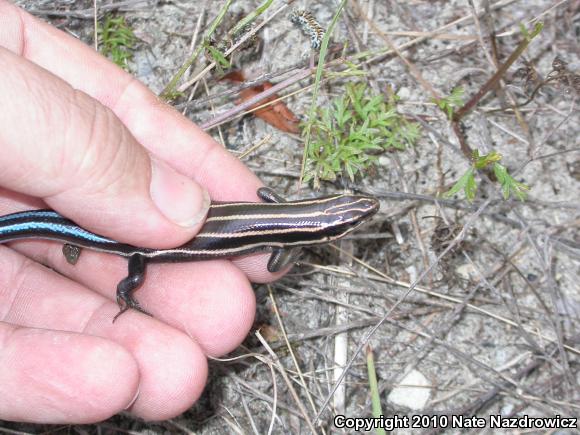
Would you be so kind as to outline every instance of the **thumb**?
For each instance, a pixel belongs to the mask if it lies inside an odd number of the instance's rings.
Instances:
[[[192,238],[201,225],[209,207],[209,198],[205,189],[161,160],[150,155],[134,138],[113,112],[89,96],[72,88],[65,82],[38,66],[0,47],[0,122],[0,186],[22,193],[41,198],[51,207],[92,231],[131,244],[150,247],[166,247],[178,245]]]

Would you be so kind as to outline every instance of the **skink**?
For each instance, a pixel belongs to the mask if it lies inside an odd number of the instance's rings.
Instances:
[[[262,251],[272,251],[267,267],[270,272],[276,272],[295,261],[301,247],[325,243],[341,238],[363,223],[378,211],[380,202],[374,197],[359,195],[338,195],[304,200],[286,201],[268,188],[260,188],[257,193],[263,203],[237,202],[212,202],[205,223],[195,238],[174,249],[155,249],[138,247],[116,241],[86,230],[53,210],[35,210],[18,212],[0,217],[0,243],[21,239],[34,238],[54,240],[64,242],[63,252],[68,262],[75,265],[82,248],[128,257],[128,276],[118,283],[116,296],[120,311],[113,320],[129,309],[135,309],[147,314],[132,295],[143,283],[147,262],[182,262],[234,257]]]

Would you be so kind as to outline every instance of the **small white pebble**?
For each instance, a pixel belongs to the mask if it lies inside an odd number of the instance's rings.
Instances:
[[[411,370],[399,383],[401,386],[394,387],[386,399],[393,404],[399,406],[403,406],[416,411],[424,409],[431,395],[431,385],[427,378],[420,372],[416,370]]]

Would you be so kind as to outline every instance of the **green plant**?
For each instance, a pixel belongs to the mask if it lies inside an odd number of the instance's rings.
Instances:
[[[433,101],[447,116],[450,121],[453,117],[455,109],[463,106],[464,104],[463,100],[464,90],[462,87],[457,87],[452,90],[449,96],[439,99],[433,99]]]
[[[216,65],[216,69],[219,75],[223,75],[225,69],[231,68],[231,64],[228,59],[224,56],[223,52],[211,45],[209,41],[204,41],[204,46],[206,50],[206,55],[214,61]]]
[[[474,200],[477,190],[477,184],[475,178],[476,171],[492,166],[495,175],[502,188],[503,197],[507,200],[512,192],[521,201],[525,200],[529,187],[523,183],[517,181],[510,175],[505,167],[498,162],[502,159],[502,155],[494,151],[480,157],[479,150],[474,150],[472,157],[472,165],[456,183],[452,187],[449,191],[444,194],[445,197],[450,197],[463,190],[466,198],[470,203]]]
[[[333,181],[340,175],[346,174],[352,181],[361,172],[370,166],[376,161],[378,153],[388,149],[403,149],[415,143],[420,134],[418,125],[404,119],[396,110],[397,97],[388,98],[383,95],[370,95],[365,83],[348,83],[345,94],[333,100],[331,104],[317,109],[314,116],[305,127],[305,131],[311,131],[311,139],[308,145],[304,181],[313,181],[315,188],[319,187],[321,180]]]
[[[373,417],[378,419],[382,417],[383,413],[380,401],[380,394],[379,390],[378,385],[374,360],[373,352],[369,344],[366,349],[367,363],[367,370],[369,382],[369,385],[371,396],[372,413]],[[381,427],[377,427],[375,431],[376,435],[386,435],[385,429]]]
[[[103,23],[98,25],[97,32],[100,42],[100,49],[101,53],[109,58],[117,65],[124,69],[128,67],[127,62],[133,57],[132,50],[137,40],[132,30],[127,24],[123,16],[114,17],[111,15],[107,15]]]

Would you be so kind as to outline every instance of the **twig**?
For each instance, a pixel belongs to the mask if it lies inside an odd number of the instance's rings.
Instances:
[[[281,362],[278,357],[273,351],[258,330],[255,335],[273,359],[278,370],[282,376],[293,398],[308,426],[312,434],[316,434],[317,432],[310,418],[290,380]]]
[[[95,11],[95,7],[85,9],[76,11],[62,11],[42,9],[27,9],[28,12],[34,15],[41,16],[45,16],[66,17],[84,19],[94,19]],[[151,0],[126,0],[99,6],[99,10],[101,15],[106,12],[137,5],[143,3],[142,9],[148,8],[149,9],[159,2],[154,0],[154,5],[151,5]]]
[[[178,71],[165,87],[160,94],[160,98],[167,100],[172,98],[177,84],[182,77],[189,69],[193,64],[201,53],[204,47],[203,43],[198,46],[198,47],[192,54],[186,62],[182,65]],[[215,31],[225,16],[233,0],[226,0],[223,6],[216,17],[212,22],[205,38],[209,38]]]
[[[98,51],[98,21],[97,4],[97,0],[93,0],[93,16],[94,36],[94,49],[97,53]]]
[[[453,114],[453,122],[456,123],[460,122],[462,118],[474,108],[478,103],[489,91],[495,87],[497,83],[509,68],[521,55],[532,41],[540,32],[542,28],[541,24],[537,23],[533,31],[521,41],[518,46],[505,62],[500,67],[496,72],[480,89],[472,98]]]
[[[274,296],[271,285],[267,285],[269,295],[278,323],[280,329],[290,355],[301,383],[303,389],[307,397],[309,403],[314,413],[316,413],[316,407],[313,400],[305,380],[299,364],[293,349],[289,341],[284,324],[280,315],[275,297]]]

